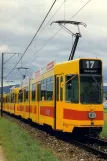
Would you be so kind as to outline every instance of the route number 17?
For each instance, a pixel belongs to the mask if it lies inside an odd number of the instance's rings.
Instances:
[[[86,61],[86,64],[87,68],[93,68],[94,66],[95,61]]]

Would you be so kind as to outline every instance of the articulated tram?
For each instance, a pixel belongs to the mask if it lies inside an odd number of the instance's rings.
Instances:
[[[11,89],[10,91],[5,97],[4,107],[4,111],[11,113],[15,115],[20,116],[25,119],[29,119],[39,124],[44,125],[48,125],[53,129],[71,133],[90,134],[90,133],[94,136],[99,135],[102,130],[104,124],[103,105],[103,82],[102,61],[99,59],[87,59],[78,59],[57,64],[54,63],[54,61],[51,62],[45,67],[44,72],[40,70],[36,71],[33,75],[32,79],[26,79],[20,87],[21,88]]]

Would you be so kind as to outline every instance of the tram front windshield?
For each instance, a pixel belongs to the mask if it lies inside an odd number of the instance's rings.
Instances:
[[[102,76],[86,75],[88,76],[84,75],[86,76],[80,76],[80,102],[83,104],[101,104],[102,102]]]

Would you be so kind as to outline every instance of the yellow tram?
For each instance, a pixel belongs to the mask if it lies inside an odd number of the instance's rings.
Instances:
[[[90,132],[94,135],[98,135],[101,131],[104,124],[103,105],[103,82],[102,61],[99,59],[79,59],[74,60],[56,64],[55,65],[54,60],[45,66],[44,71],[39,70],[34,73],[32,79],[26,79],[20,87],[20,89],[15,89],[7,95],[7,98],[10,94],[13,99],[10,103],[6,101],[6,106],[10,108],[4,108],[4,110],[27,119],[31,119],[32,121],[42,125],[50,125],[53,129],[58,130],[65,132],[79,132],[83,134],[89,134]]]

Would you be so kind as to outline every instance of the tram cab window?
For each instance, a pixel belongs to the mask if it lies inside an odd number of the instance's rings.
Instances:
[[[32,101],[36,101],[36,83],[35,83],[33,84],[32,85]]]
[[[101,104],[103,100],[102,85],[102,76],[98,75],[81,75],[80,78],[80,102],[83,104]]]
[[[65,81],[66,85],[65,83],[66,89],[66,100],[67,102],[78,103],[79,101],[79,94],[78,79],[78,75],[66,75],[66,83]]]

